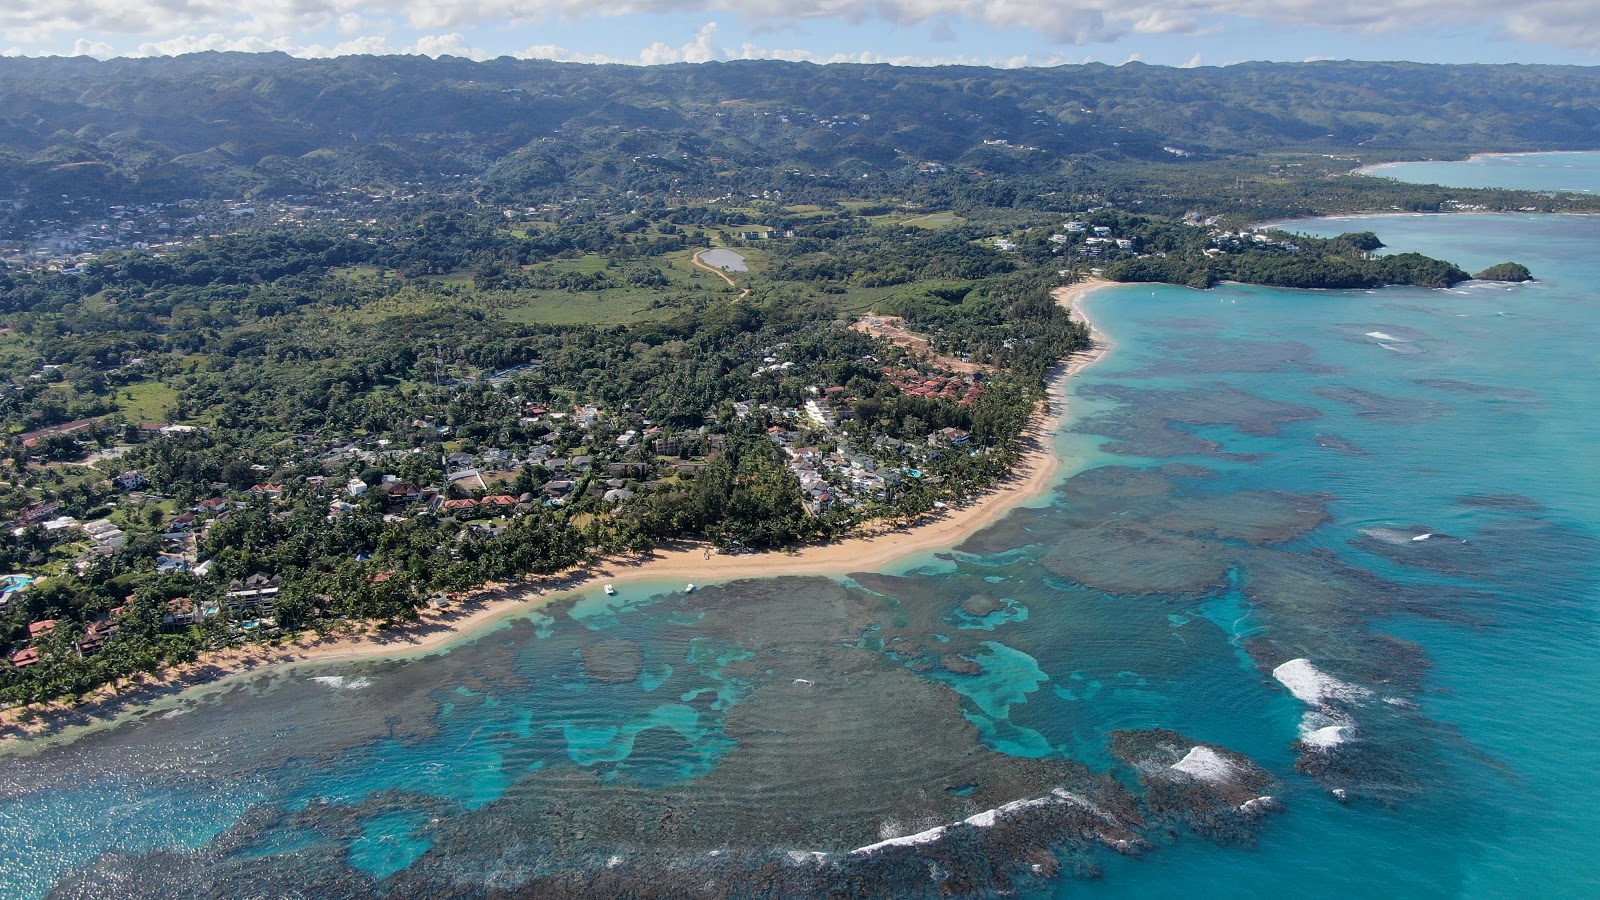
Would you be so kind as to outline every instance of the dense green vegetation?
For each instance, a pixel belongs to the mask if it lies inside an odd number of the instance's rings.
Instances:
[[[1206,288],[1224,280],[1292,288],[1347,289],[1400,285],[1448,287],[1472,277],[1451,263],[1412,253],[1379,256],[1372,252],[1382,246],[1371,233],[1347,234],[1325,239],[1267,231],[1208,239],[1213,246],[1115,262],[1106,268],[1105,275],[1110,280],[1136,282],[1164,282]]]
[[[1524,283],[1533,279],[1533,275],[1526,266],[1513,262],[1506,262],[1491,266],[1474,276],[1478,280]]]
[[[0,186],[37,215],[55,216],[62,193],[115,203],[205,197],[325,196],[337,188],[453,186],[470,177],[506,199],[567,197],[575,191],[831,192],[835,199],[892,196],[913,184],[981,171],[994,186],[976,200],[992,207],[1036,178],[1054,179],[1053,190],[1106,189],[1102,166],[1154,165],[1127,186],[1154,197],[1178,178],[1177,192],[1214,201],[1234,176],[1216,169],[1202,190],[1183,191],[1195,166],[1265,153],[1302,155],[1295,165],[1328,165],[1327,154],[1358,154],[1366,161],[1489,150],[1590,149],[1600,124],[1600,75],[1590,68],[1331,62],[1178,70],[1139,64],[998,71],[964,66],[923,69],[752,61],[642,68],[529,61],[407,57],[300,60],[280,54],[204,54],[162,59],[0,59]]]

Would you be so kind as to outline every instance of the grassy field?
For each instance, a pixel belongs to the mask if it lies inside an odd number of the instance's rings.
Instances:
[[[519,289],[483,292],[476,290],[468,271],[411,280],[396,294],[369,302],[360,308],[331,312],[332,320],[343,325],[370,325],[395,317],[420,315],[442,307],[478,309],[514,323],[559,325],[616,324],[672,315],[676,309],[703,302],[730,299],[739,294],[714,273],[693,265],[693,249],[638,260],[659,270],[667,278],[667,286],[625,286],[596,291],[571,291],[560,289]],[[578,257],[539,263],[533,270],[550,270],[558,273],[605,274],[622,281],[624,268],[612,265],[603,254],[586,254]],[[741,287],[770,263],[770,254],[733,240],[752,272],[729,274]],[[338,273],[353,280],[389,277],[372,267],[347,267]],[[722,233],[712,229],[711,237]]]
[[[0,332],[0,364],[8,370],[14,370],[20,363],[23,357],[30,355],[34,352],[35,342],[33,338],[8,328]]]
[[[129,422],[167,422],[166,410],[178,401],[178,393],[165,384],[157,381],[146,381],[119,388],[115,391],[115,403]]]
[[[629,288],[594,292],[574,293],[560,290],[515,292],[515,299],[499,307],[498,312],[506,320],[521,324],[614,324],[671,314],[671,308],[652,309],[652,303],[661,295],[657,289]]]
[[[834,297],[836,306],[842,315],[858,315],[874,310],[874,307],[895,296],[906,292],[906,285],[886,286],[888,287],[867,288],[851,287],[846,294]]]
[[[930,229],[938,229],[965,223],[966,219],[948,211],[931,213],[902,221],[900,225]]]
[[[942,211],[913,216],[908,216],[906,212],[898,211],[881,215],[868,217],[868,221],[877,226],[902,227],[912,227],[926,229],[939,229],[965,223],[966,219],[956,215],[950,211]]]

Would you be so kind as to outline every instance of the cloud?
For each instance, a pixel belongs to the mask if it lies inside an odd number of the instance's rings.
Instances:
[[[712,21],[700,29],[693,40],[678,47],[659,41],[641,50],[635,58],[575,52],[556,45],[535,45],[515,54],[518,58],[599,64],[652,65],[671,63],[745,59],[772,59],[823,64],[846,63],[910,66],[965,65],[1010,68],[1059,65],[1069,61],[1060,57],[1037,58],[1027,55],[998,58],[975,58],[962,55],[950,56],[884,55],[872,51],[821,53],[801,48],[771,48],[744,41],[738,48],[715,47],[718,24]]]
[[[1198,68],[1204,65],[1203,55],[1197,51],[1189,61],[1182,66],[1182,68]]]
[[[652,65],[683,62],[692,63],[708,62],[720,58],[712,44],[718,25],[714,22],[709,22],[700,29],[694,41],[676,48],[659,41],[652,44],[641,53],[640,61],[647,65]]]
[[[0,44],[35,53],[77,39],[76,53],[177,53],[192,49],[280,49],[305,55],[333,54],[348,46],[367,52],[412,52],[483,58],[492,54],[461,35],[502,32],[555,22],[694,13],[738,15],[748,34],[769,34],[814,22],[877,23],[929,29],[936,44],[975,26],[1029,31],[1061,45],[1086,45],[1148,35],[1206,36],[1247,19],[1287,27],[1316,27],[1366,33],[1414,31],[1440,27],[1492,29],[1504,37],[1522,42],[1588,49],[1600,45],[1600,5],[1591,0],[1393,0],[1380,4],[1331,3],[1325,0],[1048,0],[676,0],[366,0],[56,0],[47,2],[0,2]],[[699,61],[745,55],[746,50],[715,47],[715,30],[682,44],[658,40],[635,56],[577,53],[549,43],[523,51],[555,58],[650,63]],[[779,58],[833,59],[804,51],[778,49]],[[866,51],[844,56],[854,61],[892,61]],[[400,31],[411,41],[390,41]]]
[[[116,49],[109,44],[102,42],[93,42],[82,39],[75,40],[70,56],[88,56],[103,59],[109,58],[116,55]]]
[[[439,35],[426,35],[417,39],[409,50],[414,53],[432,57],[449,56],[462,57],[481,61],[493,58],[494,54],[471,46],[459,32]]]
[[[1290,26],[1316,26],[1372,32],[1397,31],[1443,25],[1491,26],[1519,40],[1582,47],[1600,42],[1600,6],[1589,0],[1531,0],[1513,5],[1500,0],[1395,0],[1380,4],[1331,3],[1326,0],[1096,0],[626,0],[378,0],[254,0],[243,5],[232,0],[57,0],[0,3],[0,38],[10,45],[39,45],[73,35],[124,36],[159,44],[180,35],[228,34],[233,41],[252,36],[280,44],[286,35],[300,39],[327,31],[353,37],[368,22],[399,22],[414,31],[445,37],[478,27],[508,27],[560,20],[615,17],[637,14],[733,13],[758,25],[824,20],[920,25],[955,30],[954,22],[1033,31],[1063,45],[1104,42],[1135,34],[1199,34],[1232,19],[1257,19]],[[665,44],[648,52],[676,58],[685,48]]]

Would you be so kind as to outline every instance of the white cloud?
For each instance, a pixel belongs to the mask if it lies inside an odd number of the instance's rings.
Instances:
[[[679,47],[672,47],[660,41],[654,43],[641,52],[640,61],[647,65],[652,65],[683,62],[694,63],[708,62],[720,58],[712,44],[718,25],[714,22],[710,22],[701,28],[694,41]]]
[[[977,58],[961,55],[949,56],[883,55],[872,51],[821,53],[802,48],[783,48],[763,47],[748,41],[735,48],[716,48],[717,23],[711,22],[701,28],[693,40],[678,47],[659,41],[643,49],[634,58],[582,53],[552,44],[531,46],[514,55],[519,58],[599,64],[651,65],[682,62],[703,62],[715,60],[768,59],[825,64],[848,63],[912,66],[964,65],[1003,68],[1059,65],[1070,61],[1058,56],[1036,58],[1026,55],[997,58]]]
[[[1061,44],[1094,44],[1139,35],[1206,35],[1244,18],[1293,27],[1321,27],[1368,33],[1405,31],[1445,26],[1490,27],[1517,41],[1581,48],[1600,46],[1600,3],[1587,0],[1393,0],[1380,4],[1333,3],[1326,0],[1049,0],[631,0],[317,0],[51,0],[0,0],[0,42],[30,53],[78,39],[73,51],[102,56],[113,52],[177,53],[192,49],[283,49],[303,55],[322,55],[350,45],[362,52],[413,52],[482,58],[492,54],[461,37],[478,29],[508,29],[552,21],[623,17],[642,14],[726,13],[738,15],[750,34],[770,33],[814,21],[875,22],[929,28],[936,43],[974,26],[1026,30]],[[657,40],[635,56],[577,53],[555,45],[536,45],[521,54],[587,61],[690,62],[747,55],[761,48],[717,48],[714,28],[683,44]],[[836,57],[780,48],[770,54],[822,62]],[[853,61],[893,61],[869,52],[842,55]],[[390,39],[401,28],[412,43]]]
[[[230,38],[218,33],[212,33],[204,36],[186,35],[158,41],[141,43],[132,56],[166,56],[209,51],[262,52],[291,49],[292,45],[282,39],[271,41],[255,36],[247,36],[240,38]]]
[[[463,57],[480,61],[493,58],[494,54],[469,45],[465,38],[459,32],[439,35],[426,35],[418,38],[408,52],[434,57],[447,56]]]
[[[1098,0],[670,0],[426,0],[254,0],[243,5],[232,0],[55,0],[48,2],[0,3],[0,40],[21,46],[40,46],[72,35],[126,36],[159,44],[180,35],[228,34],[234,41],[249,35],[276,42],[272,35],[307,36],[329,30],[353,37],[369,22],[393,21],[442,39],[468,29],[644,13],[729,12],[759,25],[813,20],[880,21],[900,25],[928,25],[955,30],[954,23],[1029,30],[1061,43],[1080,44],[1108,41],[1132,34],[1196,34],[1215,27],[1225,18],[1248,18],[1295,26],[1317,26],[1369,31],[1395,31],[1443,25],[1488,25],[1520,40],[1583,47],[1600,42],[1600,5],[1590,0],[1530,0],[1512,5],[1501,0],[1393,0],[1380,4],[1331,3],[1324,0]],[[710,47],[662,44],[647,51],[672,60],[710,52]]]
[[[88,56],[102,59],[106,59],[116,55],[116,50],[109,44],[102,42],[93,42],[80,39],[75,41],[70,56]]]
[[[1203,55],[1197,51],[1189,61],[1182,66],[1182,68],[1198,68],[1204,65]]]

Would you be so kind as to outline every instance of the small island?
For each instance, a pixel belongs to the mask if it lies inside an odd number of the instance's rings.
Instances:
[[[1516,283],[1522,283],[1534,280],[1531,272],[1526,266],[1515,262],[1505,262],[1490,267],[1478,273],[1473,277],[1477,280]]]

